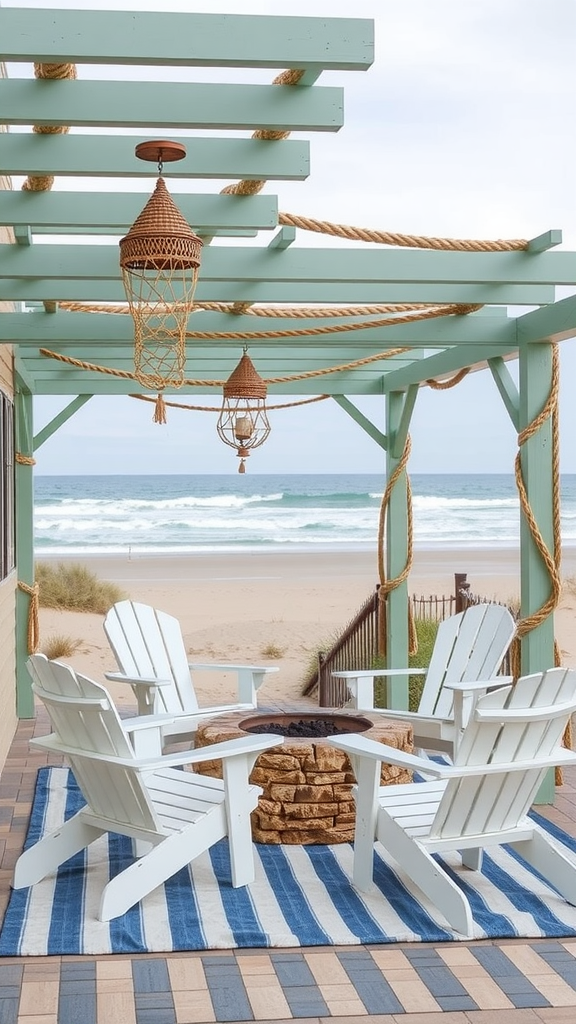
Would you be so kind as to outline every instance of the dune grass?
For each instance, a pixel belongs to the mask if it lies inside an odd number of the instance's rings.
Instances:
[[[409,656],[409,668],[427,668],[430,662],[439,625],[438,621],[426,618],[416,618],[415,623],[418,645],[417,653]],[[425,676],[419,674],[409,676],[409,711],[417,711],[425,680]],[[377,679],[375,683],[375,707],[385,707],[385,688],[386,684],[384,679]]]
[[[269,642],[262,647],[260,653],[263,658],[276,659],[281,659],[284,655],[287,649],[273,642]]]
[[[51,660],[62,658],[71,658],[81,645],[82,641],[63,634],[56,634],[47,637],[41,647],[42,653]]]
[[[39,602],[41,607],[90,613],[105,614],[113,604],[127,596],[116,584],[100,579],[91,571],[80,563],[58,563],[38,562],[35,568],[35,578],[39,585]]]

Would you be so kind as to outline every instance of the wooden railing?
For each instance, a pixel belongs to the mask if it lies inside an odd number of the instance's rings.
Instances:
[[[336,642],[328,652],[319,652],[316,672],[309,679],[304,692],[305,696],[310,695],[318,686],[318,701],[320,707],[341,707],[348,698],[347,688],[343,682],[332,678],[332,672],[340,670],[351,670],[368,668],[373,664],[378,651],[378,585]]]
[[[349,671],[372,668],[378,655],[378,620],[379,606],[377,585],[374,591],[328,652],[319,652],[316,671],[311,675],[304,689],[304,695],[309,696],[318,687],[318,701],[320,707],[341,707],[348,700],[348,693],[344,682],[333,678],[332,673],[336,671]],[[454,577],[454,593],[450,595],[410,596],[410,601],[414,619],[426,619],[439,622],[471,605],[484,602],[491,603],[490,599],[480,597],[471,593],[466,573],[456,573]],[[510,674],[508,655],[500,672]]]

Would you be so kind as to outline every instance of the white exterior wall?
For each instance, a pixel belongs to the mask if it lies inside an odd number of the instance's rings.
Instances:
[[[0,771],[2,770],[17,725],[16,706],[15,651],[15,610],[17,574],[14,570],[6,579],[0,581]],[[13,397],[14,382],[12,346],[0,343],[0,388],[9,398]],[[0,244],[13,241],[12,232],[0,225]],[[8,177],[0,175],[0,189],[8,189],[12,187]],[[10,303],[0,302],[0,311],[4,312],[12,308]],[[4,78],[4,68],[0,64],[0,76]]]

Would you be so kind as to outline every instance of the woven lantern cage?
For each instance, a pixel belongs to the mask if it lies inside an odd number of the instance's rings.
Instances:
[[[245,349],[237,366],[223,386],[223,402],[217,425],[217,431],[222,441],[237,450],[237,455],[240,459],[238,472],[245,473],[245,460],[250,454],[251,450],[263,444],[270,434],[270,425],[268,420],[266,406],[267,386],[257,372]]]
[[[181,159],[186,149],[178,143],[148,142],[136,147],[136,155],[144,159],[157,159],[159,175],[154,192],[120,244],[120,262],[124,286],[135,328],[134,341],[135,379],[145,387],[160,391],[167,387],[178,388],[184,382],[186,359],[186,334],[189,315],[192,309],[201,259],[202,241],[193,231],[171,198],[161,173],[163,161]]]

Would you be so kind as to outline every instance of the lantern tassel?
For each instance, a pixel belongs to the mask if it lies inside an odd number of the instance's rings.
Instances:
[[[244,474],[246,471],[245,462],[246,461],[242,458],[239,464],[238,471],[240,474]]]
[[[166,406],[163,395],[162,393],[158,393],[156,400],[153,421],[155,423],[162,424],[166,424]]]

